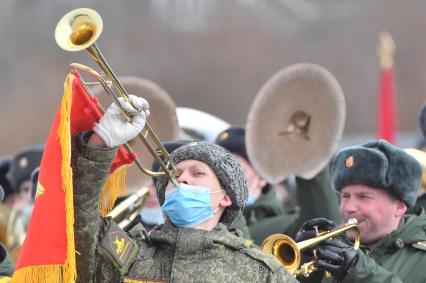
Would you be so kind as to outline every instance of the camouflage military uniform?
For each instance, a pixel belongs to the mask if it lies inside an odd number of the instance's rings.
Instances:
[[[276,197],[274,189],[269,183],[264,189],[263,187],[262,193],[252,206],[246,206],[243,213],[249,226],[262,220],[266,218],[273,217],[279,215],[281,215],[285,213],[283,205]]]
[[[236,233],[243,233],[240,235],[246,239],[250,240],[251,238],[248,226],[245,218],[243,214],[241,212],[228,228],[228,230],[232,231],[236,230],[240,231]]]
[[[300,178],[296,178],[297,188],[296,192],[300,210],[299,212],[290,214],[284,214],[273,217],[266,218],[256,223],[249,226],[251,236],[255,243],[260,245],[267,236],[276,233],[282,233],[294,237],[301,226],[307,220],[318,217],[324,217],[336,222],[340,222],[337,193],[332,188],[329,169],[327,165],[317,176],[310,180],[305,180]]]
[[[77,282],[209,282],[297,282],[273,256],[264,254],[258,250],[247,247],[243,238],[235,236],[227,230],[226,226],[220,223],[211,231],[176,227],[168,222],[147,233],[141,225],[137,225],[128,235],[120,229],[108,218],[100,218],[98,214],[98,198],[103,184],[108,174],[110,166],[116,150],[107,148],[97,149],[91,148],[85,145],[83,139],[77,136],[73,147],[74,200],[75,210],[75,236],[77,255]]]

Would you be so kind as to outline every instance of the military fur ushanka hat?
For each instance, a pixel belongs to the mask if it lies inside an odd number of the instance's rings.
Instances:
[[[220,222],[228,226],[233,222],[244,207],[248,196],[247,181],[242,167],[237,159],[228,151],[217,145],[206,142],[192,142],[181,146],[176,149],[171,153],[171,157],[176,164],[186,160],[196,160],[204,162],[214,171],[220,182],[223,188],[229,196],[232,202],[231,206],[226,208],[220,220]],[[165,190],[169,181],[167,177],[162,177],[157,179],[157,196],[162,206],[165,199]]]
[[[340,151],[334,158],[332,168],[332,180],[335,188],[339,193],[345,186],[359,184],[365,185],[374,188],[385,189],[398,199],[402,200],[408,207],[412,207],[416,201],[421,179],[422,173],[420,165],[416,159],[401,149],[383,140],[369,142],[356,146],[346,148]]]

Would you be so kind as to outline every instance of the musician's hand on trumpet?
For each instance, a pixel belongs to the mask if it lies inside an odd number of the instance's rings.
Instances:
[[[359,256],[358,252],[354,249],[353,245],[348,244],[347,242],[340,238],[334,238],[325,241],[319,245],[314,253],[317,260],[317,264],[318,268],[329,272],[339,282],[350,272],[351,268],[355,265],[357,261]]]
[[[341,281],[355,264],[358,258],[358,253],[354,246],[344,241],[343,239],[336,237],[337,238],[332,238],[320,243],[310,249],[304,249],[303,253],[315,258],[318,269],[329,272],[336,280]],[[330,231],[336,228],[336,224],[332,221],[325,218],[317,218],[306,221],[296,235],[295,240],[296,242],[300,242],[306,240],[316,237],[327,231]]]
[[[122,108],[131,115],[131,121],[128,121],[126,117],[123,114],[118,104],[114,102],[103,115],[99,122],[95,125],[93,129],[95,132],[101,139],[107,147],[113,147],[121,145],[133,139],[141,132],[145,125],[147,119],[150,114],[148,102],[143,98],[133,95],[129,95],[129,101],[127,101],[122,97],[118,98]],[[100,141],[95,139],[98,137],[93,137],[89,143],[94,142],[94,144],[100,145]]]
[[[332,221],[325,218],[315,218],[307,221],[302,225],[300,229],[297,233],[295,237],[295,242],[300,242],[318,236],[319,231],[329,231],[335,228],[336,224]]]

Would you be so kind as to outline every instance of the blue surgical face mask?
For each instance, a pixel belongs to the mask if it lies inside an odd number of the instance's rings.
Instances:
[[[249,207],[253,205],[255,203],[256,199],[255,195],[253,193],[249,192],[248,197],[246,204],[247,207]]]
[[[161,207],[155,207],[151,208],[147,207],[145,208],[143,208],[140,214],[141,218],[143,222],[152,225],[158,225],[163,223],[164,222],[164,218],[163,213],[161,209]]]
[[[171,222],[177,226],[186,227],[193,227],[213,217],[213,214],[219,209],[217,208],[214,212],[211,206],[210,198],[210,194],[219,192],[224,190],[221,190],[211,192],[209,188],[198,186],[193,186],[181,183],[178,187],[176,187],[166,190],[165,195],[165,201],[161,207],[162,211],[167,215]]]

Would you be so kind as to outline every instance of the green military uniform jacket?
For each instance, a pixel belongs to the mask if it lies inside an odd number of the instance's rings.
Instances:
[[[251,238],[247,223],[245,218],[243,214],[241,213],[240,213],[233,222],[228,228],[231,231],[235,231],[235,233],[239,234],[243,237],[251,242]]]
[[[5,247],[0,243],[0,282],[8,282],[7,278],[11,279],[10,278],[12,275],[14,270],[14,266],[8,253]]]
[[[77,282],[235,282],[297,282],[273,256],[265,254],[256,249],[247,247],[244,239],[229,232],[224,225],[219,223],[216,228],[211,231],[176,227],[169,222],[154,229],[148,233],[138,224],[129,235],[123,231],[109,218],[100,218],[98,212],[98,200],[101,189],[109,172],[112,160],[116,154],[116,150],[107,148],[97,149],[87,146],[84,141],[89,133],[85,133],[82,137],[77,136],[74,140],[72,159],[74,190],[75,222],[75,234],[77,270]]]
[[[420,195],[417,200],[416,205],[417,206],[421,207],[426,210],[426,193],[425,193],[421,195]]]
[[[423,209],[417,208],[413,214],[406,214],[399,228],[381,240],[373,250],[362,249],[359,253],[359,258],[356,264],[346,276],[342,282],[347,283],[355,283],[360,282],[367,283],[422,283],[426,282],[426,216]],[[336,282],[330,279],[325,279],[321,282]]]
[[[272,217],[266,218],[256,223],[249,226],[251,237],[259,246],[267,236],[276,233],[280,233],[288,235],[293,238],[304,222],[310,219],[320,217],[324,217],[339,223],[340,219],[338,197],[332,186],[329,167],[327,165],[319,174],[312,179],[308,180],[300,178],[296,178],[297,188],[296,193],[300,210],[296,213],[288,214],[283,214]]]
[[[248,226],[263,220],[263,219],[276,216],[281,215],[285,213],[283,205],[276,197],[274,189],[269,183],[264,189],[262,193],[252,206],[248,206],[242,211],[246,219]]]

